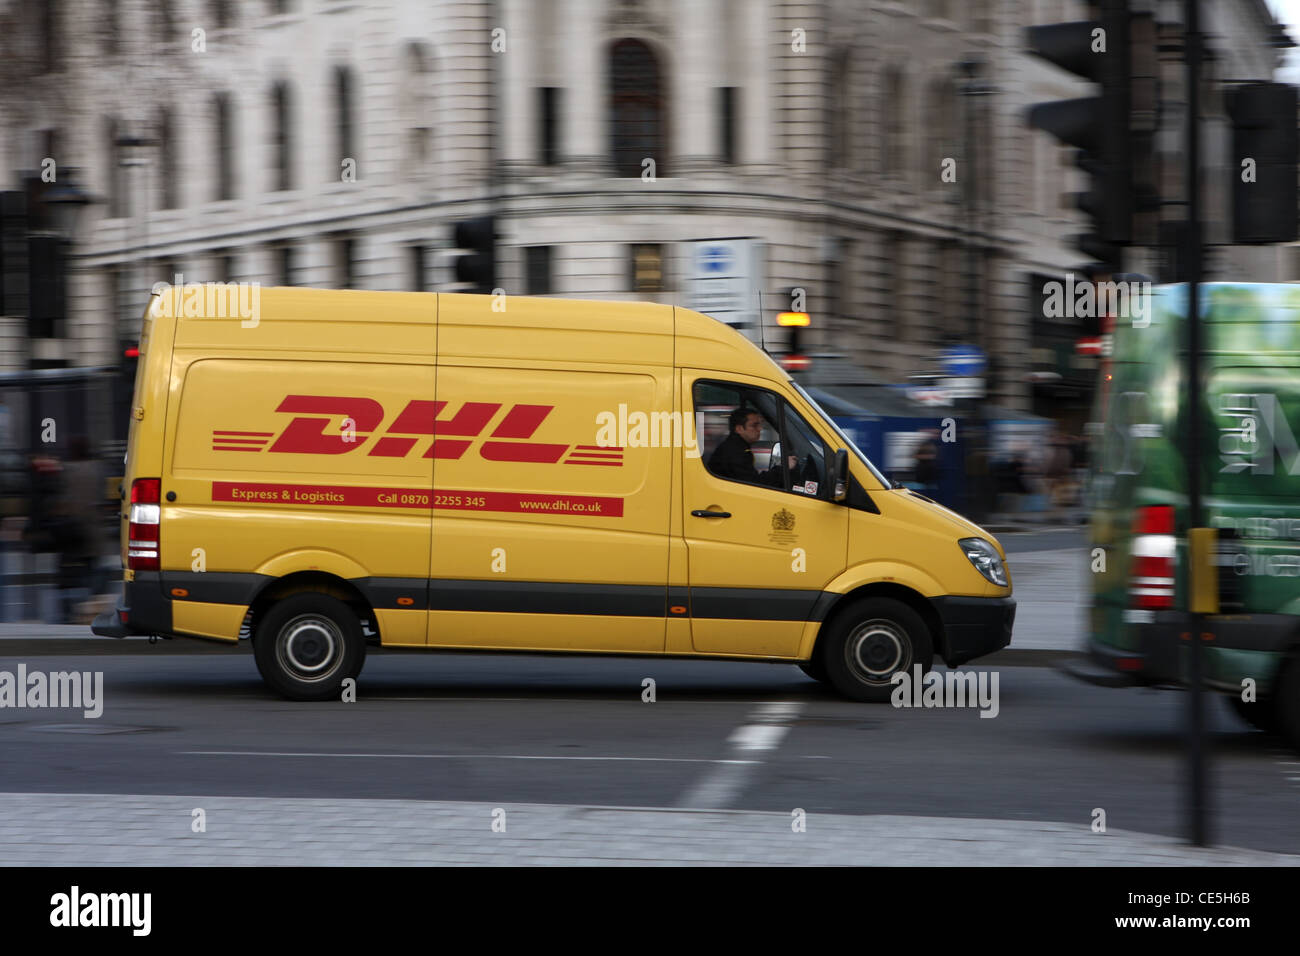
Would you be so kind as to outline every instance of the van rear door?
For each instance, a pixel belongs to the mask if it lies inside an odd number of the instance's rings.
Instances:
[[[144,312],[137,346],[138,358],[129,414],[127,445],[121,492],[122,504],[120,511],[120,552],[123,568],[130,568],[128,557],[130,505],[133,485],[139,479],[162,478],[163,458],[172,351],[175,332],[175,317],[179,294],[176,289],[152,296]]]

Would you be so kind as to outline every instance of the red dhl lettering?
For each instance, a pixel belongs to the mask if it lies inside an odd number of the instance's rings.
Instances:
[[[287,395],[273,411],[295,415],[276,438],[274,432],[213,430],[213,451],[266,451],[283,454],[338,455],[353,453],[366,446],[368,457],[406,457],[424,446],[422,457],[449,460],[461,459],[475,442],[480,442],[479,457],[491,461],[553,464],[562,461],[571,444],[529,441],[554,409],[554,405],[512,404],[489,433],[483,434],[505,405],[492,402],[465,402],[456,406],[446,401],[411,400],[382,433],[378,431],[386,412],[376,399],[351,396]],[[619,459],[608,464],[621,465],[621,449],[617,449]],[[337,421],[337,433],[326,431]]]

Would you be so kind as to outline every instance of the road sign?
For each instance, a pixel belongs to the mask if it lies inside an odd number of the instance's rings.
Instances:
[[[712,316],[736,328],[754,341],[759,341],[759,291],[763,286],[762,241],[748,238],[699,240],[689,243],[690,278],[688,284],[687,307]],[[770,301],[764,304],[769,308],[786,309],[791,303]]]
[[[949,377],[941,380],[941,386],[952,400],[976,399],[983,398],[985,394],[985,383],[983,378],[974,376],[965,376],[963,377]]]
[[[986,358],[982,350],[974,346],[966,345],[959,345],[944,349],[941,355],[941,363],[947,375],[958,378],[975,377],[982,375],[986,367]]]

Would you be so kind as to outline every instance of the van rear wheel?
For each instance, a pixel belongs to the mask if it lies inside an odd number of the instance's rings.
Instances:
[[[359,619],[348,605],[333,596],[316,593],[299,593],[275,603],[257,626],[253,639],[254,656],[260,673],[267,685],[285,697],[296,701],[339,699],[344,679],[358,677],[364,663],[365,643]]]
[[[1273,700],[1267,698],[1249,702],[1242,700],[1239,694],[1233,693],[1226,698],[1235,713],[1254,728],[1266,732],[1275,733],[1278,728],[1277,715]]]
[[[909,673],[919,663],[923,674],[931,669],[933,654],[932,637],[927,626],[918,613],[902,602],[891,598],[871,597],[855,602],[834,618],[826,638],[822,659],[829,681],[841,694],[853,700],[879,702],[889,701],[895,686],[892,679],[896,673]]]
[[[1280,668],[1273,699],[1273,712],[1276,723],[1276,728],[1293,748],[1300,752],[1300,651],[1292,651],[1284,660]]]

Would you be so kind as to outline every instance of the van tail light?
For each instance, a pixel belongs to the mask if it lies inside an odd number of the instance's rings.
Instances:
[[[160,494],[160,479],[156,478],[134,479],[131,488],[128,527],[127,567],[133,570],[159,570]]]
[[[1133,560],[1130,590],[1130,606],[1140,609],[1169,609],[1173,607],[1176,558],[1176,541],[1174,533],[1174,510],[1172,506],[1152,506],[1138,509],[1134,517],[1132,550]]]

